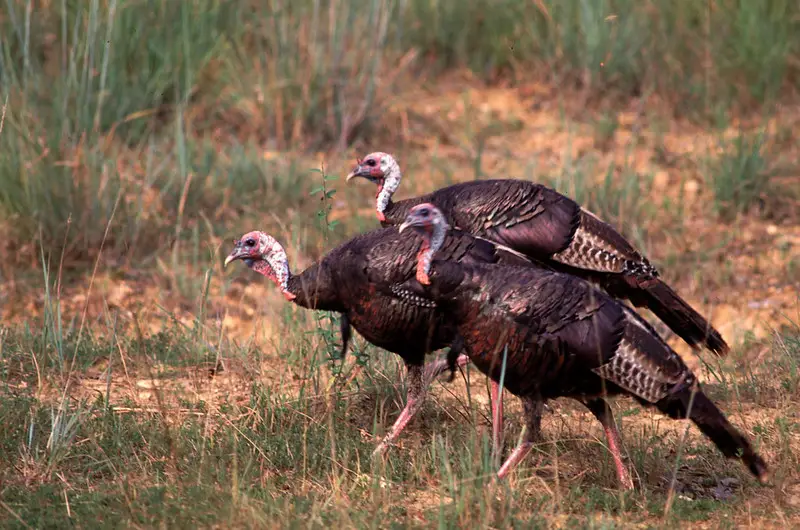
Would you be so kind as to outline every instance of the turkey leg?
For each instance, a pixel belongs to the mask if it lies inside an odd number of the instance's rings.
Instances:
[[[428,389],[434,378],[450,367],[447,359],[440,359],[432,363],[424,369],[421,365],[407,363],[408,381],[408,388],[406,404],[388,433],[373,452],[373,457],[381,454],[394,442],[422,405]],[[469,358],[462,354],[457,361],[457,366],[464,366],[469,362]]]
[[[503,405],[502,394],[500,386],[496,381],[492,380],[491,383],[492,422],[493,426],[492,432],[493,450],[495,457],[499,456],[502,452],[503,418]]]
[[[528,396],[523,398],[523,407],[526,423],[524,435],[522,440],[498,471],[497,478],[502,479],[522,461],[531,450],[534,443],[539,440],[543,405],[543,400]]]
[[[612,412],[607,402],[601,398],[597,398],[584,403],[600,422],[603,427],[607,440],[609,449],[612,455],[615,465],[619,481],[625,490],[631,490],[634,486],[627,468],[622,460],[621,451],[622,446],[618,430],[615,423]]]

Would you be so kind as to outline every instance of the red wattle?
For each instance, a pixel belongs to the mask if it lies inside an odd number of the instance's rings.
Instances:
[[[430,285],[430,280],[428,275],[425,271],[424,255],[428,251],[429,247],[427,241],[424,240],[422,245],[417,255],[416,278],[421,284],[426,285]]]
[[[286,300],[291,301],[295,299],[296,297],[297,296],[292,293],[284,290],[282,293]]]

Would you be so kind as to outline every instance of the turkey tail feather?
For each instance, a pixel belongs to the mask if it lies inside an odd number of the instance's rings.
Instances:
[[[641,282],[640,287],[647,297],[647,307],[673,331],[690,345],[695,346],[702,344],[719,356],[726,356],[730,348],[718,331],[702,316],[695,310],[664,282],[657,278],[646,282]]]
[[[755,452],[750,444],[742,434],[733,426],[716,406],[701,390],[697,389],[692,397],[692,387],[684,386],[661,400],[656,405],[661,411],[675,419],[685,419],[691,402],[690,418],[698,427],[720,450],[727,458],[740,458],[752,473],[761,483],[765,483],[769,477],[769,472],[765,461]]]

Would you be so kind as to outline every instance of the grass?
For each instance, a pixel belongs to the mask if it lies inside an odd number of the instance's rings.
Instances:
[[[672,430],[624,400],[619,405],[631,464],[643,483],[636,493],[624,496],[615,492],[616,478],[605,448],[596,441],[600,431],[578,407],[561,401],[545,421],[546,443],[539,447],[539,469],[524,467],[515,480],[516,488],[489,484],[491,457],[486,420],[464,401],[458,383],[440,386],[400,447],[392,450],[384,462],[369,459],[375,441],[365,432],[380,432],[402,391],[372,381],[396,378],[392,362],[374,352],[361,377],[327,379],[317,365],[295,366],[301,382],[295,392],[260,383],[271,363],[253,363],[254,355],[224,340],[218,352],[229,368],[212,376],[187,377],[184,372],[154,371],[155,365],[204,367],[190,347],[198,338],[192,331],[151,337],[142,342],[117,336],[113,345],[87,336],[75,350],[74,336],[62,337],[66,350],[81,357],[75,374],[81,374],[83,391],[70,397],[61,394],[62,374],[48,358],[56,353],[52,341],[35,332],[7,331],[3,336],[0,420],[11,428],[3,430],[0,485],[4,526],[46,528],[64,526],[259,526],[280,521],[280,526],[317,526],[335,524],[357,527],[382,526],[387,518],[416,525],[547,525],[565,519],[580,527],[641,523],[706,521],[712,515],[732,521],[767,515],[775,509],[765,488],[756,487],[739,463],[726,461],[693,432],[678,471],[679,497],[664,520],[668,484],[682,430]],[[798,397],[796,383],[790,388],[770,377],[771,370],[754,372],[762,391],[776,391],[789,400],[772,405],[776,423],[754,426],[758,443],[785,485],[796,478],[797,460],[790,443],[798,428],[789,418]],[[800,359],[797,327],[777,336],[771,350],[777,362]],[[712,384],[711,391],[737,424],[743,422],[735,410],[752,406],[746,396],[724,398]],[[104,359],[106,371],[95,377],[86,369]],[[59,396],[52,402],[39,392],[49,387]],[[143,392],[153,392],[159,397],[148,407]],[[100,385],[104,391],[86,392]],[[520,428],[511,420],[513,434]]]
[[[652,175],[644,175],[637,173],[632,167],[620,167],[610,162],[604,169],[594,155],[586,155],[574,161],[568,159],[560,172],[554,175],[546,175],[539,179],[556,190],[572,198],[585,208],[621,229],[624,235],[632,241],[640,248],[646,249],[648,237],[647,228],[654,215],[653,206],[642,201],[640,197],[649,195],[652,187]]]
[[[329,527],[596,527],[780,524],[799,518],[795,408],[798,402],[797,249],[796,92],[800,70],[800,8],[793,2],[654,0],[455,2],[365,0],[296,2],[0,0],[0,423],[0,520],[3,527]],[[702,313],[710,313],[736,348],[730,360],[701,367],[713,399],[756,441],[776,473],[775,486],[757,487],[738,463],[725,461],[692,428],[683,446],[684,428],[621,400],[616,407],[632,469],[642,482],[636,492],[621,496],[599,426],[579,406],[559,401],[546,417],[538,470],[531,460],[508,485],[493,485],[484,382],[470,371],[471,383],[437,384],[430,400],[385,462],[369,456],[404,401],[405,391],[398,359],[357,339],[344,363],[338,357],[338,324],[332,315],[299,311],[244,269],[225,273],[220,264],[233,238],[253,229],[266,230],[286,245],[293,269],[300,270],[340,241],[374,226],[373,190],[337,181],[354,157],[378,149],[397,152],[408,175],[400,194],[424,193],[442,184],[501,175],[539,180],[569,195],[622,231]],[[508,441],[519,435],[518,405],[508,399]],[[677,468],[676,497],[668,488]]]
[[[710,168],[710,183],[715,201],[714,208],[723,219],[730,221],[738,214],[746,213],[759,202],[763,204],[770,182],[770,177],[767,158],[764,152],[764,134],[753,135],[741,134],[732,141],[722,146],[722,153],[714,162]]]
[[[263,191],[246,184],[220,183],[218,173],[230,170],[206,150],[211,142],[244,138],[243,148],[233,143],[227,157],[237,158],[255,142],[270,149],[344,147],[361,138],[389,134],[383,117],[394,82],[416,73],[468,67],[482,76],[522,78],[530,63],[561,85],[572,78],[592,97],[655,94],[670,101],[675,113],[711,112],[718,122],[731,108],[765,110],[795,85],[797,66],[792,58],[800,49],[797,6],[794,2],[725,2],[709,10],[692,1],[538,2],[507,0],[500,6],[477,0],[453,7],[426,1],[392,3],[376,0],[361,0],[344,4],[316,1],[275,4],[205,0],[165,4],[161,2],[46,2],[45,9],[34,9],[31,0],[7,0],[7,13],[0,18],[0,95],[9,102],[0,147],[6,155],[0,163],[0,210],[9,227],[6,253],[12,256],[29,241],[41,241],[47,249],[62,241],[64,226],[70,220],[67,249],[71,259],[91,260],[112,212],[125,222],[114,224],[110,250],[144,259],[173,241],[157,234],[183,234],[184,225],[165,230],[167,222],[198,223],[203,238],[210,232],[196,211],[177,211],[176,205],[195,205],[197,196],[230,207],[219,195]],[[610,134],[610,126],[601,120],[601,136]],[[181,201],[184,189],[193,195]]]

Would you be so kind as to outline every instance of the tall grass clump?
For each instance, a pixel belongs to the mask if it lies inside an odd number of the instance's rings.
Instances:
[[[63,241],[68,220],[67,261],[92,259],[105,237],[105,249],[134,259],[151,257],[191,233],[187,225],[218,226],[247,203],[246,187],[215,177],[228,168],[207,163],[233,157],[241,144],[272,152],[293,149],[345,148],[354,141],[394,128],[393,119],[385,120],[386,100],[411,67],[416,74],[468,67],[483,77],[543,77],[585,88],[588,95],[626,97],[657,92],[680,113],[716,117],[733,106],[752,108],[770,104],[799,78],[795,57],[800,50],[800,6],[787,0],[769,2],[723,1],[707,5],[690,0],[504,1],[473,0],[450,5],[443,2],[370,0],[314,0],[270,3],[193,0],[188,2],[69,0],[39,4],[29,0],[6,0],[0,19],[0,99],[8,102],[0,144],[0,225],[4,255],[39,263],[31,249]],[[277,181],[276,170],[262,168],[268,174],[245,178],[245,182]]]
[[[672,103],[675,113],[701,119],[713,119],[732,107],[759,109],[774,102],[780,93],[795,86],[800,68],[794,59],[800,51],[800,5],[792,1],[756,2],[735,0],[707,3],[690,0],[596,0],[543,0],[535,3],[522,0],[473,0],[452,5],[418,0],[400,4],[400,23],[394,26],[403,48],[416,48],[436,67],[466,66],[488,79],[501,72],[522,76],[538,75],[561,83],[570,82],[586,89],[590,95],[625,97],[653,93]]]
[[[403,52],[391,53],[387,40],[391,24],[391,3],[384,0],[359,0],[341,3],[316,0],[301,2],[278,2],[270,9],[257,2],[241,9],[240,20],[242,36],[234,44],[226,75],[229,84],[223,99],[238,127],[267,140],[277,149],[292,147],[315,148],[332,145],[342,148],[369,129],[370,121],[381,114],[381,94],[391,88],[392,82],[402,69],[403,62],[392,62],[392,58],[402,56]]]
[[[714,209],[723,220],[730,221],[738,215],[747,212],[757,204],[763,201],[770,184],[770,174],[765,151],[765,137],[763,133],[753,135],[741,132],[736,138],[721,145],[720,154],[708,167],[708,177],[714,197]]]
[[[116,217],[109,243],[118,250],[135,242],[135,234],[149,210],[148,197],[154,176],[170,157],[167,145],[156,145],[152,130],[168,123],[169,109],[186,105],[194,94],[198,76],[223,44],[226,28],[234,26],[228,14],[214,1],[183,3],[65,2],[49,5],[49,9],[33,9],[30,1],[7,1],[8,16],[0,19],[0,86],[8,101],[5,130],[0,139],[0,189],[0,222],[9,224],[14,241],[23,247],[38,240],[48,249],[63,238],[66,225],[71,222],[65,252],[78,259],[97,252],[108,224]]]
[[[375,111],[388,16],[383,3],[363,1],[336,10],[319,2],[266,5],[199,0],[188,2],[62,2],[35,9],[31,0],[8,0],[8,12],[0,18],[0,95],[8,102],[0,144],[0,223],[10,235],[5,242],[7,254],[33,256],[37,241],[49,249],[62,242],[69,221],[66,247],[67,263],[94,257],[104,239],[110,252],[140,259],[167,247],[184,233],[182,224],[207,224],[240,212],[251,196],[296,198],[304,189],[276,184],[285,161],[268,162],[252,149],[253,140],[263,139],[277,148],[350,142]],[[249,144],[253,170],[239,179],[225,178],[224,172],[237,167],[242,144]],[[227,133],[240,135],[229,152],[204,139]],[[275,196],[275,185],[287,191]]]
[[[133,145],[138,145],[149,130],[177,103],[185,103],[200,90],[212,96],[215,85],[200,77],[221,53],[227,40],[235,37],[236,11],[216,0],[169,3],[147,0],[140,2],[97,1],[48,3],[48,9],[34,8],[31,0],[8,0],[8,17],[2,19],[3,33],[0,42],[2,69],[0,82],[11,103],[18,131],[32,138],[45,137],[50,148],[83,140],[91,145],[102,134],[111,132]]]

